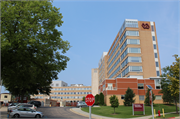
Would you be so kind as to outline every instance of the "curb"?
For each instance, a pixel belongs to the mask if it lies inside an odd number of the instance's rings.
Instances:
[[[90,117],[81,113],[75,112],[77,111],[72,110],[72,108],[70,108],[70,111],[77,114],[83,116],[88,117]]]
[[[77,112],[73,110],[72,109],[71,107],[70,111],[77,114],[82,116],[89,117],[89,115],[84,114]],[[99,119],[103,119],[104,118],[99,118],[92,116],[92,115],[91,113],[91,118]],[[81,109],[81,111],[82,111],[82,110]],[[86,111],[86,113],[87,113],[87,112]]]

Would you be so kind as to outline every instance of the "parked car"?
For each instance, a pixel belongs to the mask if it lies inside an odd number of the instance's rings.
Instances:
[[[13,117],[11,118],[15,117],[13,118],[26,117],[31,117],[40,118],[44,116],[42,112],[36,111],[31,109],[27,107],[21,107],[17,109],[15,109],[10,111],[9,117]]]
[[[13,106],[8,108],[8,112],[11,110],[18,108],[29,107],[31,109],[36,110],[37,108],[35,105],[26,103],[21,103],[15,106],[16,107]]]
[[[42,106],[41,105],[41,102],[39,101],[31,101],[27,103],[32,104],[33,104],[38,107]]]
[[[79,101],[81,102],[77,102],[77,107],[87,107],[87,104],[83,101]]]

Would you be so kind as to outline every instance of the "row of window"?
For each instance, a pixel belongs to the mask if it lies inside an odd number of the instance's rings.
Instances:
[[[120,52],[119,50],[113,59],[108,66],[109,69],[113,63],[119,55],[120,53]]]
[[[124,40],[126,36],[139,36],[139,31],[126,31],[122,37],[120,41],[120,43],[121,45]],[[118,48],[119,46],[119,42],[118,45],[117,44],[116,48],[110,57],[108,61],[109,62]],[[116,41],[113,45],[113,47],[112,47],[110,52],[111,52],[114,47],[115,46],[117,41],[119,40],[117,38]],[[108,54],[110,55],[110,53]]]
[[[91,88],[54,88],[51,90],[91,90]]]
[[[84,97],[82,96],[60,96],[62,97],[58,96],[51,96],[52,99],[82,99]]]
[[[116,66],[117,66],[120,61],[120,57],[116,62],[108,72],[109,75]]]
[[[129,53],[141,53],[141,49],[139,48],[127,48],[123,53],[121,56],[121,60],[123,60],[125,56]]]
[[[112,78],[120,69],[120,65],[111,75],[109,78]]]
[[[155,100],[162,100],[162,99],[161,95],[156,95],[155,98]],[[145,96],[143,95],[139,95],[139,100],[145,100]],[[121,99],[124,100],[125,96],[126,95],[121,95]]]
[[[128,62],[142,62],[141,59],[141,57],[127,57],[123,62],[121,65],[121,69],[126,65],[127,65]]]
[[[126,27],[133,27],[138,28],[138,21],[125,21],[119,31],[120,37]]]
[[[59,95],[58,94],[64,95],[63,94],[65,95],[72,94],[91,94],[91,92],[52,92],[51,94]]]
[[[122,76],[123,78],[127,73],[132,72],[142,72],[142,66],[128,66],[124,71],[123,69]]]
[[[118,44],[111,55],[108,61],[109,62],[112,58],[117,50],[118,50],[119,46],[119,42]]]
[[[128,44],[135,44],[133,45],[138,44],[140,44],[140,40],[138,39],[127,39],[124,43],[120,49],[121,53],[127,45]]]
[[[114,47],[119,39],[119,35],[116,39],[115,44],[114,42],[113,46],[110,51],[109,54],[110,55],[112,51],[114,48]]]

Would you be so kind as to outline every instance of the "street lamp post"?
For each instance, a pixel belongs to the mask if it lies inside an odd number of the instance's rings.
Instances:
[[[153,104],[152,94],[152,90],[153,88],[149,85],[145,85],[149,88],[147,89],[150,89],[150,101],[152,112],[152,119],[154,119]]]

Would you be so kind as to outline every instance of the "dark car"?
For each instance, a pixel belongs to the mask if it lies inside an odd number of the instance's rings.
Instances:
[[[33,104],[38,107],[42,106],[41,105],[41,102],[39,101],[31,101],[27,103],[32,104]]]

